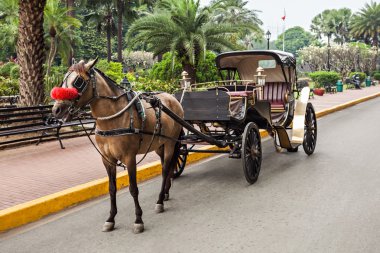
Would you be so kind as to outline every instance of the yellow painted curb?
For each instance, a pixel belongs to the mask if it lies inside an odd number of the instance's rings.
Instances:
[[[360,103],[373,99],[377,97],[380,97],[380,92],[372,95],[371,95],[358,99],[347,102],[343,104],[338,105],[324,110],[320,111],[316,113],[317,118],[319,118],[335,112],[341,110],[342,110]]]
[[[66,208],[90,199],[98,197],[102,195],[108,194],[108,177],[77,186],[24,203],[0,211],[0,233],[40,219],[45,216],[62,210]],[[139,182],[147,180],[161,174],[161,165],[159,161],[138,167],[137,180]],[[380,96],[380,93],[369,96],[348,102],[322,111],[315,113],[318,118],[360,103]],[[124,171],[117,174],[117,189],[123,188],[129,185],[129,180],[127,172]],[[211,153],[192,153],[188,155],[187,164],[193,163],[200,160],[215,155]],[[260,130],[260,134],[262,138],[267,137],[268,133],[264,130]],[[217,149],[217,147],[209,145],[202,148],[206,150]]]

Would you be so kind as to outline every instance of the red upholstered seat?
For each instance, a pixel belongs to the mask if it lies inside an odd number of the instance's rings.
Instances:
[[[232,92],[228,92],[226,93],[232,97],[246,97],[253,94],[253,91],[236,91]]]
[[[286,107],[284,107],[285,103],[284,98],[285,100],[285,95],[288,91],[288,87],[287,83],[283,82],[267,82],[264,87],[263,92],[263,99],[269,101],[271,105],[272,110],[282,110]]]

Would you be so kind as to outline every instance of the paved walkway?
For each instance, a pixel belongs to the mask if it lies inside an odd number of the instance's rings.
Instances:
[[[107,176],[99,155],[94,149],[86,137],[77,138],[64,140],[65,150],[61,150],[58,141],[54,141],[41,144],[38,147],[33,145],[9,150],[0,151],[0,210],[22,203],[50,194],[84,183]],[[317,111],[373,94],[380,92],[380,85],[359,90],[346,90],[342,93],[332,94],[326,94],[321,97],[316,96],[311,101]],[[144,160],[143,164],[158,160],[158,156],[153,152]]]

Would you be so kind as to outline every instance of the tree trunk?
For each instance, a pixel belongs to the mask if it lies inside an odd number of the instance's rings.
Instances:
[[[108,22],[106,30],[107,42],[107,61],[110,62],[111,60],[111,53],[112,55],[111,48],[111,27],[109,23]]]
[[[123,24],[124,3],[124,0],[118,0],[117,3],[118,21],[118,35],[117,33],[118,38],[117,51],[117,56],[118,62],[122,62],[123,60],[122,52],[123,44],[123,38],[122,34]]]
[[[57,49],[56,45],[57,40],[56,37],[51,37],[50,47],[48,59],[48,63],[46,71],[46,75],[49,76],[50,74],[51,67],[55,57]]]
[[[67,13],[67,15],[71,17],[75,17],[75,13],[74,6],[75,8],[74,4],[75,0],[66,0],[66,5],[69,10]],[[75,47],[74,41],[71,40],[70,43],[70,47],[68,57],[68,66],[71,66],[73,64],[72,60],[74,56],[74,45]],[[72,29],[71,27],[70,29]]]
[[[20,103],[27,106],[36,105],[42,103],[44,100],[44,73],[43,64],[45,61],[44,40],[43,17],[46,0],[19,0],[19,20],[17,50],[17,56],[20,67],[20,77],[19,81],[20,89]]]
[[[193,67],[194,66],[188,63],[185,63],[183,64],[184,72],[185,70],[188,74],[189,79],[190,77],[190,83],[193,84],[196,82],[196,69]]]

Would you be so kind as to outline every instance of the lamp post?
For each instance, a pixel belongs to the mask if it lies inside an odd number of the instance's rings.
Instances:
[[[270,31],[269,30],[266,32],[267,46],[267,50],[269,50],[269,46],[271,35]]]

